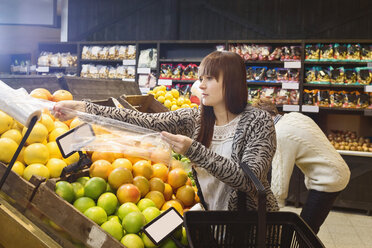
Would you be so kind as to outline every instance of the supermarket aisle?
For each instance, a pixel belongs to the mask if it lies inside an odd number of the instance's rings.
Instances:
[[[321,240],[324,244],[326,248],[372,248],[372,216],[368,216],[364,214],[346,212],[338,211],[331,211],[325,222],[322,226],[318,235]],[[302,208],[297,208],[289,206],[286,207],[281,210],[295,212],[299,214]]]

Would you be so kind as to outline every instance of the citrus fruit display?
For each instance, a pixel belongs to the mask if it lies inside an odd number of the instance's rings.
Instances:
[[[148,94],[152,94],[156,100],[163,104],[163,105],[169,109],[169,110],[174,111],[181,108],[196,108],[200,107],[196,104],[191,102],[188,96],[186,95],[187,96],[180,95],[180,92],[176,89],[172,89],[168,91],[166,87],[164,85],[162,86],[157,86],[152,90],[148,92]]]

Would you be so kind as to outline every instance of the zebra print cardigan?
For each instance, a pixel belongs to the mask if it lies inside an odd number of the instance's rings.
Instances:
[[[271,163],[276,147],[276,139],[274,125],[271,116],[265,111],[253,107],[247,106],[243,112],[234,136],[231,159],[226,158],[217,154],[200,143],[195,140],[200,129],[200,111],[196,109],[180,109],[176,111],[159,113],[143,113],[126,109],[101,106],[86,101],[86,112],[107,117],[151,129],[157,131],[166,131],[175,134],[179,134],[187,136],[193,139],[191,146],[184,155],[190,159],[194,165],[204,168],[218,179],[232,187],[233,190],[229,198],[228,210],[237,210],[238,205],[237,196],[238,190],[246,193],[246,206],[248,210],[257,209],[257,203],[258,195],[253,184],[244,173],[239,164],[246,163],[261,182],[266,189],[267,197],[267,211],[275,211],[279,210],[276,200],[270,188],[267,175],[271,169]],[[196,179],[198,178],[194,169],[194,175]]]

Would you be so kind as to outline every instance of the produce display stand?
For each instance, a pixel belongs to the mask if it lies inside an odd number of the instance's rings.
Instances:
[[[151,95],[121,95],[118,99],[119,103],[125,108],[136,110],[141,111],[139,112],[152,113],[167,112],[170,110],[167,108],[162,104],[156,100],[154,99],[153,95],[149,94]]]
[[[186,229],[190,247],[217,248],[221,247],[226,248],[251,247],[258,248],[270,247],[293,248],[321,248],[325,246],[322,243],[306,223],[297,214],[290,212],[270,212],[266,213],[266,194],[265,189],[261,183],[246,164],[241,164],[242,169],[254,184],[258,194],[258,211],[245,211],[245,197],[244,193],[238,192],[238,211],[187,211],[184,216]]]

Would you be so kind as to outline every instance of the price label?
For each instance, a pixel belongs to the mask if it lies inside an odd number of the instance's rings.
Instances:
[[[298,112],[299,110],[299,105],[283,105],[283,111],[290,112]]]
[[[302,108],[302,112],[309,112],[318,113],[319,111],[319,106],[303,105]]]
[[[364,89],[365,92],[372,92],[372,85],[366,85]]]
[[[372,116],[372,109],[365,109],[364,112],[364,116]]]
[[[283,82],[282,85],[282,89],[299,89],[299,83],[293,82]]]
[[[288,61],[284,62],[284,68],[301,68],[301,62],[299,61]]]
[[[151,72],[151,68],[137,68],[137,73],[140,74],[149,74]]]
[[[372,67],[372,62],[368,62],[370,63],[367,63],[367,67]]]
[[[123,60],[123,65],[136,65],[136,60]]]
[[[39,67],[35,70],[38,72],[49,72],[49,67]]]
[[[170,79],[159,79],[158,81],[158,85],[162,85],[169,86],[170,85],[171,87],[172,83],[172,80]]]
[[[140,90],[142,95],[146,95],[150,90],[150,88],[140,87]]]
[[[127,78],[123,78],[122,81],[131,82],[135,82],[135,79],[133,78],[129,79]]]

